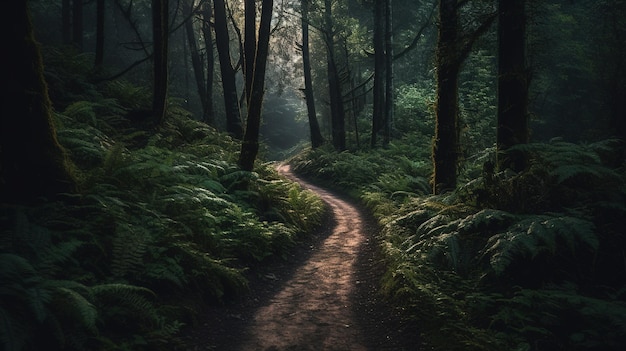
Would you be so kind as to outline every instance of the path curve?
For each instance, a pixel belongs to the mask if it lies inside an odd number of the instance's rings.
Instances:
[[[293,177],[288,165],[282,165],[278,167],[280,173],[299,182],[305,187],[315,192],[330,206],[336,221],[336,226],[317,251],[295,273],[279,292],[264,306],[257,311],[254,316],[249,340],[244,344],[242,350],[351,350],[355,351],[368,350],[362,342],[366,339],[356,324],[355,309],[350,298],[358,282],[355,265],[359,249],[365,240],[362,216],[356,208],[325,190]]]
[[[418,349],[418,332],[414,325],[408,325],[402,322],[390,307],[381,300],[378,291],[381,276],[384,269],[374,235],[378,227],[372,217],[364,215],[364,211],[338,195],[303,180],[293,174],[288,165],[282,164],[276,168],[282,175],[314,192],[328,204],[332,212],[327,222],[294,250],[287,261],[278,261],[255,269],[255,273],[249,276],[251,293],[245,299],[210,308],[206,311],[204,320],[187,337],[187,351],[206,350],[235,351],[398,351]]]

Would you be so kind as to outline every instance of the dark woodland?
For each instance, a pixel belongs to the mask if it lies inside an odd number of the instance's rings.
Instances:
[[[594,351],[624,350],[626,337],[626,0],[11,0],[2,4],[3,53],[0,128],[0,350],[297,350]],[[249,316],[273,296],[274,284],[285,284],[317,252],[340,251],[342,239],[333,239],[340,249],[322,247],[323,238],[352,217],[359,218],[363,244],[349,246],[355,256],[340,263],[328,260],[339,286],[343,266],[356,261],[354,286],[367,281],[369,291],[348,285],[350,304],[382,314],[380,332],[356,312],[354,325],[345,323],[346,340],[330,345],[296,336],[290,347],[271,344],[272,332],[254,325]],[[335,328],[320,313],[311,329]],[[270,343],[250,349],[252,334]],[[307,283],[306,291],[322,290],[314,281]],[[397,329],[392,338],[381,330]]]

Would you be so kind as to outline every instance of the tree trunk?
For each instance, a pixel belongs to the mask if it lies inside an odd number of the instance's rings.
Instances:
[[[385,104],[384,124],[383,131],[383,146],[387,146],[390,142],[393,119],[394,107],[393,57],[393,37],[392,14],[392,0],[385,0]]]
[[[43,73],[43,64],[38,45],[35,40],[26,0],[15,0],[4,3],[4,24],[9,27],[1,31],[2,41],[11,50],[9,55],[4,55],[5,61],[2,66],[3,101],[1,105],[0,122],[0,203],[32,203],[47,197],[52,197],[58,194],[76,191],[75,182],[68,169],[66,156],[56,138],[56,134],[52,121],[52,109]]]
[[[526,52],[525,19],[525,0],[513,1],[499,0],[498,7],[499,13],[498,36],[498,116],[497,139],[497,162],[499,169],[511,168],[516,171],[524,169],[526,165],[526,159],[519,153],[513,154],[506,151],[511,147],[518,144],[527,143],[529,138],[527,109],[528,99],[528,80],[525,56]]]
[[[374,31],[373,35],[374,57],[374,72],[373,95],[372,133],[371,136],[371,147],[375,147],[377,142],[377,138],[384,125],[385,105],[385,26],[385,0],[375,0],[374,7]]]
[[[71,21],[72,23],[71,15],[72,11],[71,6],[71,0],[62,0],[62,5],[61,14],[62,12],[61,24],[62,40],[64,45],[70,45],[72,36],[72,28]]]
[[[224,0],[214,0],[215,28],[215,38],[219,57],[224,99],[226,118],[227,132],[233,137],[237,139],[241,139],[243,135],[236,85],[235,72],[232,66],[230,55],[228,27],[227,24],[227,18]]]
[[[94,65],[97,72],[102,68],[104,57],[104,47],[105,33],[104,29],[105,23],[105,0],[96,0],[96,39],[95,56]]]
[[[346,149],[345,136],[345,112],[343,106],[343,96],[341,90],[341,84],[336,61],[332,14],[332,0],[325,0],[325,25],[324,32],[327,49],[327,68],[329,91],[330,108],[331,116],[331,131],[334,148],[338,151],[342,151]]]
[[[83,0],[73,0],[72,7],[72,42],[78,49],[82,50],[83,46],[83,36],[84,32],[83,15]]]
[[[360,140],[358,124],[358,105],[356,93],[355,79],[351,75],[350,80],[350,94],[349,92],[351,107],[351,114],[353,125],[355,136],[355,141],[357,149],[360,149]]]
[[[244,0],[244,19],[245,23],[244,28],[244,59],[243,63],[244,67],[245,89],[246,99],[246,104],[249,105],[252,91],[252,87],[254,76],[254,70],[257,40],[256,35],[256,7],[255,0]]]
[[[153,17],[152,21],[153,29],[153,85],[153,111],[156,125],[162,124],[165,117],[167,104],[168,84],[168,45],[169,31],[168,27],[169,21],[169,11],[168,0],[152,0],[152,13]]]
[[[213,89],[214,73],[214,68],[215,64],[213,44],[213,37],[210,22],[212,14],[212,5],[209,0],[208,0],[203,4],[202,11],[203,20],[202,24],[202,28],[205,46],[206,62],[206,85],[205,83],[206,91],[206,108],[204,112],[204,121],[209,125],[214,125]]]
[[[311,142],[312,148],[320,147],[324,142],[323,136],[322,136],[317,118],[315,105],[311,71],[310,51],[309,42],[309,16],[309,0],[302,0],[302,51],[303,63],[304,83],[305,85],[304,90],[308,116]]]
[[[241,150],[239,162],[242,169],[248,171],[252,171],[259,147],[259,132],[264,92],[264,85],[271,28],[271,23],[273,7],[273,0],[262,0],[262,6],[260,24],[259,28],[258,45],[255,45],[256,51],[253,70],[254,75],[252,80],[251,93],[248,103],[248,109],[246,128]],[[256,26],[256,21],[253,22],[246,20],[247,25],[252,23]],[[246,57],[253,53],[245,52]],[[247,49],[253,46],[246,46]]]
[[[456,187],[457,173],[457,165],[459,157],[458,101],[458,77],[460,70],[461,61],[458,57],[457,49],[458,31],[457,0],[439,0],[439,21],[436,64],[437,68],[436,125],[433,153],[434,172],[433,181],[433,193],[438,194],[448,190],[452,190]]]
[[[186,36],[190,52],[196,85],[202,108],[202,120],[206,122],[208,109],[207,92],[203,66],[198,48],[195,34],[194,23],[195,14],[193,12],[193,0],[186,0],[183,4],[184,17],[186,18],[185,27]]]

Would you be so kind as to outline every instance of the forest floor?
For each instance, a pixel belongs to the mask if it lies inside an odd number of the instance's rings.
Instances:
[[[383,269],[375,236],[378,229],[375,221],[366,211],[337,194],[315,186],[296,177],[287,165],[280,165],[279,172],[318,194],[330,207],[332,213],[319,231],[298,245],[285,260],[277,260],[267,265],[253,269],[249,277],[250,292],[244,296],[217,306],[210,307],[187,338],[188,350],[251,351],[318,350],[322,351],[401,350],[419,350],[419,334],[414,326],[403,322],[393,308],[385,304],[378,292],[379,282]]]

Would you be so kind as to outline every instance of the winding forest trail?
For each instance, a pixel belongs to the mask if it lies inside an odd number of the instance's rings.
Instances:
[[[331,234],[324,241],[318,251],[314,252],[305,264],[298,269],[278,294],[273,297],[268,305],[264,306],[255,313],[250,335],[250,340],[244,344],[244,350],[368,350],[362,343],[364,339],[362,332],[356,326],[353,302],[350,298],[358,281],[355,265],[359,249],[366,239],[363,230],[363,218],[357,209],[323,189],[304,182],[294,177],[287,165],[280,165],[279,172],[299,182],[319,195],[330,206],[336,220],[336,224]]]
[[[278,169],[280,173],[318,194],[331,208],[332,218],[325,231],[316,236],[286,263],[276,264],[258,276],[259,282],[251,281],[252,298],[248,301],[210,311],[213,322],[206,323],[201,338],[214,345],[216,350],[253,351],[317,350],[322,351],[417,350],[417,334],[401,324],[388,307],[378,299],[377,289],[381,272],[381,265],[376,256],[376,246],[371,237],[377,228],[371,218],[366,218],[362,211],[339,196],[296,177],[287,165],[280,165]]]

